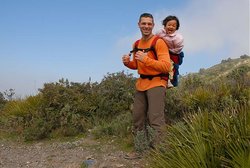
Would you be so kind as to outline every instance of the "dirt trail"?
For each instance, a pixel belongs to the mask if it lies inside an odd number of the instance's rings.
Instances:
[[[145,164],[143,159],[137,160],[128,160],[124,159],[125,152],[118,149],[118,147],[111,142],[107,144],[104,144],[90,137],[85,137],[77,140],[64,142],[52,141],[47,141],[37,142],[30,144],[10,141],[4,140],[0,140],[0,167],[3,168],[69,168],[82,168],[84,164],[89,168],[143,168]]]

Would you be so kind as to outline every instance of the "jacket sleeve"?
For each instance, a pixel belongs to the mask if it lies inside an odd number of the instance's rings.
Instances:
[[[182,36],[183,35],[178,34],[173,42],[174,42],[174,46],[176,46],[172,49],[170,50],[174,53],[178,53],[179,54],[182,50],[184,46],[184,40]]]
[[[134,53],[133,56],[133,60],[131,61],[126,65],[125,66],[131,69],[136,70],[137,68],[137,62],[134,58]]]

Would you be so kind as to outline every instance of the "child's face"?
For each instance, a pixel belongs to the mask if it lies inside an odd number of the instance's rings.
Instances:
[[[176,20],[170,20],[170,22],[169,20],[164,28],[167,34],[172,34],[176,31],[177,25],[177,24]]]

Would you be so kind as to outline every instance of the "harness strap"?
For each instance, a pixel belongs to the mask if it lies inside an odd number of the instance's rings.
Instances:
[[[156,60],[158,60],[156,50],[155,52],[155,47],[157,40],[161,37],[157,36],[153,39],[153,40],[151,44],[150,48],[144,48],[146,49],[138,48],[138,47],[140,40],[141,39],[137,40],[134,44],[134,46],[133,50],[130,51],[129,55],[131,56],[132,53],[139,51],[147,52],[151,51],[155,54],[153,54]]]
[[[160,73],[162,74],[152,75],[148,75],[140,74],[140,78],[144,79],[148,79],[151,80],[155,77],[162,77],[162,79],[164,79],[168,78],[168,74],[166,74]]]

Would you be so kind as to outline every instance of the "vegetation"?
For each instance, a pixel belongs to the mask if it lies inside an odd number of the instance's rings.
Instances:
[[[2,93],[0,91],[0,110],[3,108],[7,101]]]
[[[2,127],[23,136],[25,140],[35,140],[52,137],[71,136],[84,133],[88,130],[98,125],[98,123],[110,123],[110,121],[120,117],[129,111],[130,105],[133,101],[132,98],[134,90],[134,79],[131,74],[125,74],[126,73],[122,72],[111,74],[106,75],[100,84],[96,83],[75,83],[62,79],[55,83],[46,83],[38,95],[29,97],[26,99],[12,100],[8,101],[2,109],[1,116],[1,127]]]
[[[184,121],[167,128],[166,132],[166,136],[163,143],[151,154],[151,163],[150,167],[175,168],[188,168],[193,167],[193,168],[231,167],[246,168],[250,166],[250,114],[249,110],[245,106],[239,109],[231,109],[231,111],[227,110],[221,113],[204,111],[190,115],[190,114],[184,117]]]
[[[167,89],[166,105],[165,109],[166,113],[166,118],[169,124],[166,130],[166,138],[162,145],[154,151],[151,152],[151,167],[248,167],[250,163],[249,147],[250,141],[250,125],[249,121],[250,91],[250,57],[244,55],[237,59],[233,59],[223,60],[222,63],[207,69],[201,69],[199,73],[189,74],[180,78],[180,84],[177,88]],[[6,132],[15,133],[28,141],[56,137],[73,136],[81,134],[85,134],[87,130],[91,130],[97,138],[114,136],[126,143],[132,143],[134,137],[138,141],[143,141],[143,136],[132,137],[131,130],[131,120],[130,109],[133,99],[135,80],[132,74],[126,74],[122,71],[117,73],[107,74],[100,83],[78,83],[70,82],[66,79],[62,79],[54,83],[45,83],[43,88],[39,90],[39,94],[22,99],[6,99],[2,93],[0,95],[0,129]],[[145,150],[145,145],[136,147]]]

